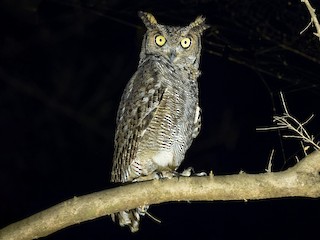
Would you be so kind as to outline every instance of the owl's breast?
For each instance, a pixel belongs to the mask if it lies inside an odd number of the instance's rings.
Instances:
[[[159,168],[167,168],[176,169],[181,163],[184,157],[186,151],[192,143],[192,136],[196,107],[198,104],[198,96],[196,83],[187,82],[178,75],[174,76],[170,74],[171,78],[169,80],[167,75],[163,75],[157,76],[161,79],[161,83],[165,88],[165,90],[159,105],[158,105],[148,126],[144,132],[138,147],[138,155],[145,155],[144,159],[150,159],[157,164]]]

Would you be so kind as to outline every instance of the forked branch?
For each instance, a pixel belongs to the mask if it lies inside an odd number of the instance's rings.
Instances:
[[[302,122],[302,123],[290,114],[287,107],[285,99],[282,92],[280,92],[280,97],[284,112],[282,115],[273,117],[273,121],[276,125],[275,126],[267,127],[257,128],[258,131],[281,130],[288,130],[291,134],[287,135],[283,135],[284,138],[294,138],[300,140],[310,146],[319,151],[320,147],[319,143],[316,143],[315,140],[314,136],[308,133],[304,126],[312,119],[314,115],[311,115],[306,121]]]
[[[301,2],[305,4],[308,10],[311,17],[311,19],[309,23],[305,29],[300,32],[301,35],[305,30],[306,30],[312,25],[314,25],[316,29],[316,32],[313,34],[316,36],[320,39],[320,25],[315,12],[316,11],[311,5],[309,1],[310,0],[301,0]]]

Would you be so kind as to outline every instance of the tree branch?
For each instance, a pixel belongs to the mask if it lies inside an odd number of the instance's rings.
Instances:
[[[305,4],[310,14],[311,18],[311,19],[309,23],[305,29],[300,32],[300,34],[304,32],[307,28],[309,28],[312,24],[313,23],[316,29],[316,32],[313,34],[316,36],[320,39],[320,26],[319,22],[315,13],[316,10],[312,7],[309,1],[310,0],[301,0],[301,2]]]
[[[132,209],[145,204],[157,204],[172,201],[198,201],[263,199],[287,197],[305,197],[316,198],[320,197],[320,151],[316,151],[306,157],[293,167],[283,172],[275,172],[256,174],[248,174],[244,173],[240,174],[224,176],[215,176],[211,175],[206,177],[184,177],[135,183],[79,197],[75,197],[6,227],[0,230],[0,240],[29,240],[45,236],[64,228],[81,222],[90,220],[123,210]]]

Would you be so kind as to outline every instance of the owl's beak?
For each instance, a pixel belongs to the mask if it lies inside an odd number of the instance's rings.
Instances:
[[[174,50],[172,50],[169,55],[169,59],[171,63],[172,62],[173,63],[176,58],[176,51]]]

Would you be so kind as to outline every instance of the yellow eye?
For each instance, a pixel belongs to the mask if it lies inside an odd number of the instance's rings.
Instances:
[[[166,41],[165,37],[161,35],[157,35],[155,38],[155,41],[158,46],[162,47],[166,42]]]
[[[191,39],[187,37],[185,38],[183,38],[180,43],[183,48],[186,49],[190,47],[191,43]]]

